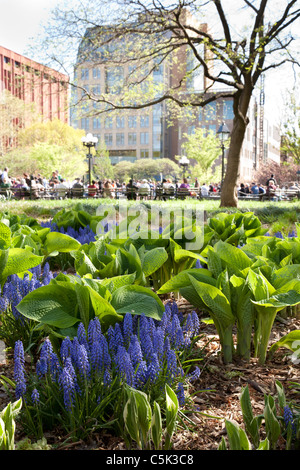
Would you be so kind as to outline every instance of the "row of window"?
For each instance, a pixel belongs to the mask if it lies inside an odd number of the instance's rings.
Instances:
[[[138,117],[134,115],[127,117],[127,122],[128,128],[137,128],[138,122],[141,128],[149,128],[149,115],[143,115]],[[114,119],[108,116],[104,118],[102,125],[103,124],[104,129],[113,129],[114,125]],[[125,116],[121,117],[117,117],[115,123],[116,129],[121,129],[125,128]],[[93,129],[101,129],[101,117],[93,117],[92,120],[92,125]],[[90,125],[90,118],[82,118],[81,121],[81,129],[89,129]]]
[[[117,133],[116,135],[115,133],[116,146],[123,146],[126,144],[125,140],[128,140],[127,141],[127,145],[131,145],[136,146],[137,144],[137,133],[128,133],[126,137],[128,138],[126,139],[125,138],[125,134],[123,133]],[[143,145],[149,145],[149,133],[147,132],[142,132],[139,136],[140,144]],[[104,136],[105,145],[109,147],[113,145],[113,134],[111,133],[105,133]]]

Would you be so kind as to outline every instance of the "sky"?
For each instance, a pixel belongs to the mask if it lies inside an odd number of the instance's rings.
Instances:
[[[0,0],[0,45],[22,55],[27,55],[25,54],[26,49],[30,43],[31,38],[39,34],[41,23],[46,20],[49,14],[50,10],[58,4],[60,0]]]
[[[38,37],[43,22],[47,21],[51,10],[57,5],[62,4],[63,0],[0,0],[0,45],[22,55],[28,56],[27,51],[31,42],[31,38]],[[274,116],[280,116],[284,101],[283,96],[286,89],[293,86],[294,78],[289,68],[289,71],[280,68],[272,75],[272,79],[266,81],[265,86],[266,99],[265,101],[268,114]],[[274,100],[274,91],[276,91],[276,96]]]

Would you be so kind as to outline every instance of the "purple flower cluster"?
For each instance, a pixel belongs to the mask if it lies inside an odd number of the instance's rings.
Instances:
[[[289,406],[285,406],[284,409],[283,416],[286,428],[288,428],[289,424],[291,426],[292,432],[295,436],[296,432],[296,425],[292,411],[290,407]]]
[[[129,313],[124,316],[123,322],[109,327],[107,334],[102,332],[100,321],[97,317],[91,320],[86,331],[82,323],[79,324],[76,337],[72,340],[68,337],[63,339],[58,356],[53,350],[51,342],[48,338],[43,342],[36,368],[37,381],[42,387],[43,381],[46,377],[57,384],[62,392],[65,408],[71,410],[75,402],[77,394],[81,395],[88,384],[94,390],[100,383],[102,388],[99,392],[99,396],[103,395],[103,387],[108,391],[112,382],[121,384],[125,383],[139,390],[149,391],[152,387],[158,385],[160,389],[164,384],[175,385],[184,374],[182,369],[178,364],[177,353],[190,346],[193,338],[198,334],[199,326],[199,319],[195,312],[187,315],[186,319],[182,320],[176,304],[170,302],[165,305],[165,311],[160,322],[145,316],[133,316]],[[26,389],[20,356],[20,342],[17,343],[15,356],[17,360],[16,376],[19,386],[18,391],[20,396]],[[177,389],[180,403],[184,404],[184,393],[182,383]],[[191,381],[197,379],[200,371],[197,367],[187,378]],[[37,384],[32,399],[35,404],[39,396],[39,388]]]
[[[15,318],[24,320],[25,318],[18,311],[16,307],[25,296],[30,292],[42,286],[47,285],[54,276],[49,268],[49,264],[45,263],[43,271],[40,265],[34,268],[30,269],[32,275],[30,278],[29,274],[25,274],[23,278],[21,278],[16,274],[9,276],[2,289],[2,294],[0,297],[0,314],[5,312],[10,307]]]
[[[87,225],[86,227],[79,227],[78,231],[74,229],[74,228],[70,226],[66,229],[62,228],[64,227],[59,228],[56,224],[51,221],[47,221],[49,222],[42,222],[40,226],[50,228],[51,231],[58,232],[69,235],[70,236],[78,241],[79,243],[84,244],[88,244],[95,241],[95,236],[96,236],[92,229]]]

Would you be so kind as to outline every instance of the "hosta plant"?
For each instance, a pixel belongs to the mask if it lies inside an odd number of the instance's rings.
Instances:
[[[210,314],[218,332],[225,362],[231,362],[234,354],[248,360],[250,358],[252,339],[254,346],[254,354],[261,363],[265,362],[270,333],[277,313],[288,306],[300,304],[300,280],[294,277],[299,265],[287,265],[278,269],[268,265],[259,257],[250,257],[242,250],[225,242],[219,241],[213,247],[209,246],[205,249],[207,269],[200,268],[183,271],[163,285],[157,293],[162,294],[173,292],[178,292],[193,305]],[[235,324],[237,328],[237,339],[236,350],[233,342],[232,331]]]

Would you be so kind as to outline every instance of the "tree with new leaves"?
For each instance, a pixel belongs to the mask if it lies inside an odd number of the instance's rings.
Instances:
[[[227,159],[227,167],[221,197],[221,206],[237,206],[236,185],[239,173],[240,154],[249,119],[248,112],[250,101],[260,76],[288,63],[300,65],[294,48],[295,38],[292,33],[292,28],[300,17],[299,0],[236,0],[234,4],[221,0],[173,0],[168,1],[140,0],[80,0],[77,8],[72,3],[72,8],[58,8],[55,13],[55,22],[48,31],[47,52],[61,64],[67,64],[73,46],[80,45],[77,58],[83,66],[93,67],[103,65],[115,67],[115,78],[111,74],[109,84],[99,95],[81,85],[80,99],[102,104],[101,112],[129,109],[142,109],[164,102],[168,107],[168,112],[188,107],[199,109],[220,98],[233,98],[234,117]],[[161,81],[155,79],[155,71],[168,62],[170,72],[167,80]],[[192,92],[189,87],[191,79],[204,75],[203,88]],[[240,14],[236,22],[236,11]],[[51,41],[56,47],[51,49]]]
[[[10,174],[13,176],[20,176],[25,172],[31,174],[41,173],[44,176],[51,177],[52,171],[59,170],[60,174],[65,178],[72,179],[83,176],[87,170],[86,155],[81,140],[85,132],[74,128],[57,119],[56,120],[44,122],[39,121],[21,130],[18,135],[18,146],[5,154],[3,158],[5,163],[9,162]]]
[[[184,152],[188,159],[192,161],[194,165],[190,165],[192,178],[196,177],[207,183],[212,182],[221,182],[221,164],[215,165],[220,155],[220,142],[213,131],[206,132],[203,128],[197,128],[193,134],[184,136],[186,140],[183,145]]]
[[[282,137],[281,150],[285,157],[285,159],[299,165],[300,163],[300,101],[299,96],[300,86],[296,86],[293,90],[287,90],[286,97],[286,101],[287,105],[285,111],[286,111],[284,119],[282,125]]]

